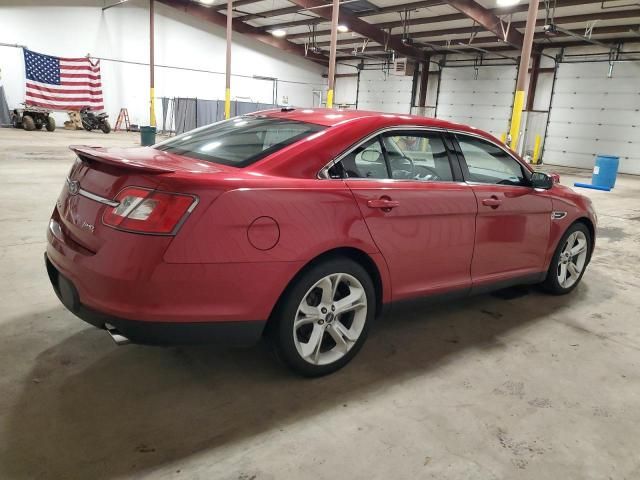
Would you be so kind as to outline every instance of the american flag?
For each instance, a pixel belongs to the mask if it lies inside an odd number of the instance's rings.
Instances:
[[[104,110],[99,60],[93,62],[88,58],[62,58],[36,53],[24,48],[24,55],[26,75],[26,96],[25,101],[26,105],[38,106],[55,110],[79,110],[87,105],[93,111],[99,111]]]

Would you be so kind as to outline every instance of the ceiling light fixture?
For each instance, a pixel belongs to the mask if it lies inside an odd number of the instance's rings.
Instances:
[[[496,3],[498,7],[507,7],[515,5],[519,3],[519,0],[496,0]]]
[[[287,34],[286,30],[282,29],[276,29],[271,31],[271,34],[276,37],[281,38],[281,37],[285,37]]]
[[[198,0],[199,2],[200,3],[209,6],[213,5],[216,1],[217,0]]]
[[[345,33],[349,31],[349,28],[345,25],[338,25],[337,27],[337,31],[341,33]]]

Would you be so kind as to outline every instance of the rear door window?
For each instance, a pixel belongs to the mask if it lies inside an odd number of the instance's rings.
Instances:
[[[245,167],[283,148],[326,128],[324,126],[292,120],[264,117],[246,116],[220,122],[190,131],[155,145],[153,148],[206,161],[237,167]]]
[[[528,185],[528,178],[522,165],[503,149],[487,141],[474,137],[461,134],[457,134],[456,136],[468,170],[467,179],[472,182],[490,184],[524,186]]]

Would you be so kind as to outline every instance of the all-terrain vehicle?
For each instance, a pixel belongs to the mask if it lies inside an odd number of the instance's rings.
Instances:
[[[91,131],[95,129],[100,129],[106,134],[111,133],[111,128],[110,124],[108,120],[108,114],[104,113],[95,113],[90,110],[90,107],[83,107],[80,111],[81,119],[83,128],[88,131]]]
[[[46,130],[51,132],[54,131],[56,126],[54,118],[50,115],[51,111],[44,108],[33,106],[26,106],[23,108],[17,108],[12,111],[12,123],[14,128],[22,128],[27,131],[40,130],[44,126]]]

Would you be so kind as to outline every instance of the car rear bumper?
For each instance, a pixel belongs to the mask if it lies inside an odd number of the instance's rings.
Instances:
[[[94,326],[103,329],[114,328],[123,336],[134,343],[157,345],[175,345],[213,343],[223,343],[227,345],[248,345],[255,344],[261,337],[267,320],[221,321],[208,322],[162,321],[134,320],[124,318],[91,308],[81,303],[78,290],[72,281],[62,274],[45,253],[45,261],[47,272],[53,287],[54,291],[65,307],[81,319]]]

